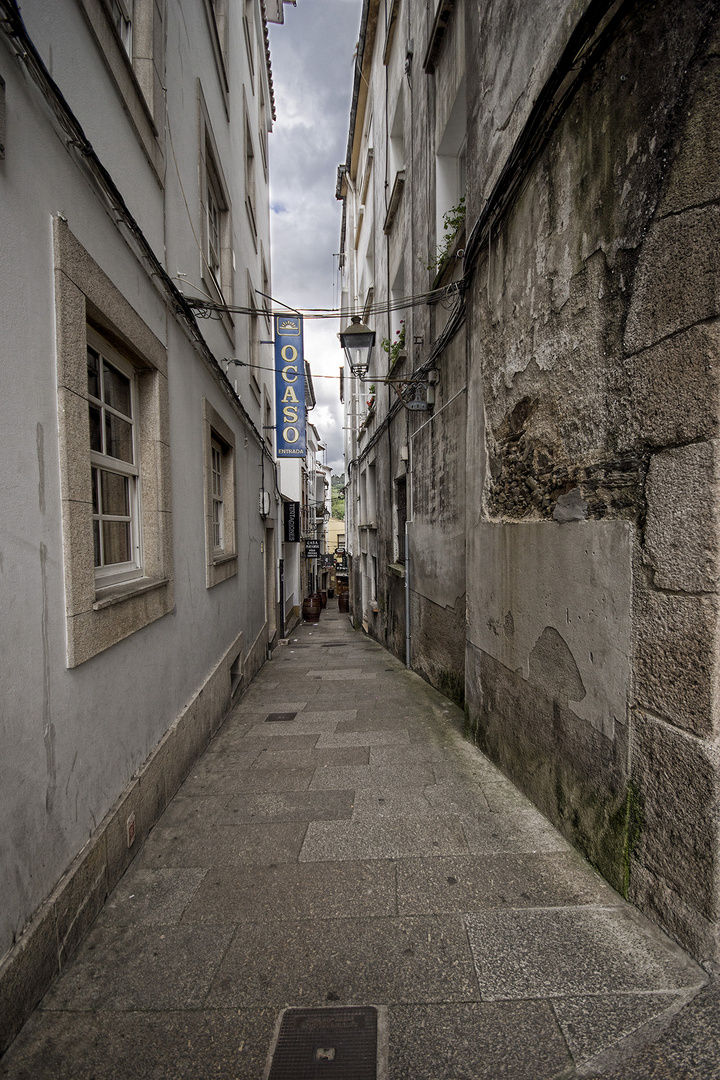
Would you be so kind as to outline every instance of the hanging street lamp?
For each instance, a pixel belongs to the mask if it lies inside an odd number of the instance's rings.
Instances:
[[[363,378],[369,370],[370,358],[375,341],[376,333],[362,323],[359,316],[352,316],[350,325],[339,335],[342,348],[344,349],[352,374],[359,378]]]

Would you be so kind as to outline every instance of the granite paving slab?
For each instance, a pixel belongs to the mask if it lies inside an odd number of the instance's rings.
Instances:
[[[102,925],[177,924],[208,871],[203,868],[176,868],[162,867],[150,870],[137,866],[125,875],[112,894],[102,914]]]
[[[578,1064],[584,1064],[602,1052],[677,1006],[684,996],[671,992],[638,994],[629,993],[606,996],[582,997],[554,1000],[552,1006],[573,1057]]]
[[[411,764],[422,763],[431,765],[435,762],[446,762],[448,758],[448,749],[435,743],[411,742],[408,746],[384,745],[370,747],[370,764],[374,766],[390,766],[404,763]],[[433,770],[433,780],[436,774]]]
[[[371,862],[367,861],[332,864],[288,864],[208,871],[183,914],[183,922],[202,923],[227,922],[253,922],[259,919],[288,920],[396,916],[395,867],[391,862]]]
[[[285,740],[277,741],[278,749],[269,748],[261,753],[254,763],[253,770],[259,770],[297,767],[301,768],[316,769],[331,766],[358,766],[367,765],[369,761],[369,748],[365,746],[333,747],[300,751],[293,751],[279,748],[285,746]]]
[[[503,910],[464,916],[483,999],[555,998],[624,992],[671,990],[702,986],[706,974],[676,945],[658,933],[650,933],[648,923],[627,907],[588,907],[515,910]]]
[[[720,1058],[720,982],[715,978],[671,1017],[668,1023],[658,1029],[651,1023],[647,1026],[651,1032],[644,1037],[642,1028],[637,1039],[630,1037],[624,1044],[622,1054],[605,1051],[603,1066],[600,1070],[591,1064],[583,1073],[585,1077],[597,1080],[601,1076],[607,1080],[716,1080]]]
[[[301,712],[307,707],[308,701],[296,701],[282,700],[278,693],[266,693],[264,688],[257,688],[251,697],[252,684],[246,695],[229,716],[230,720],[234,718],[242,721],[246,717],[257,718],[258,722],[267,715],[274,712]],[[291,686],[282,687],[283,692],[293,691]],[[278,688],[279,684],[275,683],[272,688]]]
[[[436,818],[443,813],[442,806],[439,810],[432,805],[427,796],[428,790],[432,790],[434,785],[415,788],[399,790],[392,788],[358,788],[355,793],[353,818],[358,819],[363,818],[408,819]]]
[[[243,773],[251,768],[259,753],[258,749],[246,754],[238,753],[219,756],[214,754],[206,754],[187,776],[177,791],[182,796],[190,796],[234,794],[243,782]]]
[[[159,866],[174,867],[217,867],[241,864],[295,861],[302,845],[307,826],[305,822],[280,821],[247,823],[241,826],[215,825],[192,831],[158,828],[153,831],[137,860],[138,864],[146,868]]]
[[[425,918],[319,919],[274,924],[268,921],[240,926],[221,963],[205,1003],[209,1006],[246,1008],[272,1004],[281,1009],[287,1002],[307,1006],[426,1001],[460,1001],[478,998],[478,989],[463,923],[458,917]]]
[[[356,733],[368,733],[396,728],[407,732],[409,726],[413,726],[417,719],[405,713],[401,715],[392,715],[392,717],[378,716],[374,711],[372,716],[361,716],[361,710],[356,710],[357,716],[352,720],[338,722],[336,729],[336,734]]]
[[[120,926],[98,922],[92,929],[60,980],[48,991],[41,1005],[42,1010],[87,1011],[107,1009],[123,1011],[154,1009],[192,1009],[202,1006],[212,980],[232,939],[232,928],[223,926],[149,925]]]
[[[306,678],[313,679],[320,679],[328,681],[341,681],[343,682],[361,680],[376,680],[375,672],[358,669],[338,668],[328,669],[314,670],[306,672]]]
[[[507,906],[517,908],[612,903],[617,901],[616,893],[598,875],[588,874],[586,866],[575,852],[537,855],[510,855],[437,857],[429,859],[403,859],[397,865],[397,893],[399,914],[418,915],[422,914],[460,912],[468,913]]]
[[[536,809],[530,801],[507,780],[502,779],[497,782],[482,782],[482,788],[483,794],[489,808],[492,812],[501,813],[508,811],[525,811],[531,813],[537,813]]]
[[[451,817],[388,820],[365,817],[344,822],[310,822],[299,857],[302,862],[354,859],[396,859],[416,857],[420,855],[443,855],[467,852],[467,845],[459,820]]]
[[[331,790],[325,791],[282,792],[275,794],[249,794],[234,797],[214,821],[219,825],[236,825],[240,823],[289,821],[306,822],[313,820],[332,820],[352,817],[355,793]]]
[[[221,795],[200,795],[196,796],[188,795],[179,791],[170,803],[158,822],[158,827],[178,829],[182,828],[191,829],[213,823],[232,800],[233,795],[228,793]]]
[[[390,765],[337,766],[316,770],[310,785],[312,789],[325,789],[329,788],[352,789],[367,787],[378,789],[387,789],[399,784],[404,788],[423,788],[434,781],[434,774],[431,766],[418,763],[406,766],[400,762]]]
[[[233,734],[228,735],[225,746],[216,747],[214,742],[208,748],[208,753],[219,753],[230,755],[241,753],[253,753],[260,754],[276,742],[276,736],[270,729],[275,727],[275,723],[268,723],[261,726],[253,725],[249,731],[237,736]],[[316,744],[318,737],[317,733],[296,733],[284,735],[283,740],[283,748],[288,751],[312,750]],[[287,721],[279,721],[277,723],[287,723]]]
[[[503,814],[479,811],[472,816],[463,816],[462,821],[469,851],[475,854],[524,853],[572,850],[569,844],[539,812],[514,811]]]
[[[391,1005],[388,1009],[389,1044],[389,1070],[392,1080],[545,1080],[563,1073],[573,1063],[551,1010],[546,1003],[528,1001],[497,1004],[481,1003],[444,1004],[432,1007],[427,1005]]]
[[[334,747],[368,746],[379,745],[409,745],[409,735],[406,729],[390,730],[377,730],[324,734],[319,737],[317,744],[318,749]]]
[[[113,1011],[38,1013],[29,1022],[12,1048],[11,1058],[0,1059],[0,1076],[21,1080],[214,1080],[230,1078],[260,1080],[276,1020],[275,1009],[162,1011],[153,1008],[148,1011]]]

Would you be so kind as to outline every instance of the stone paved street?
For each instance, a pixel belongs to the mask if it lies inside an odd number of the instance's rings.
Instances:
[[[15,1080],[137,1080],[169,1078],[262,1080],[279,1013],[286,1006],[377,1005],[387,1032],[387,1075],[393,1080],[529,1080],[613,1072],[632,1050],[655,1042],[664,1025],[707,983],[706,973],[615,893],[491,764],[462,738],[463,713],[374,642],[353,629],[332,603],[318,625],[301,625],[266,664],[183,785],[116,889],[80,949],[0,1064],[0,1075]],[[647,1071],[633,1076],[711,1076],[704,1073]]]

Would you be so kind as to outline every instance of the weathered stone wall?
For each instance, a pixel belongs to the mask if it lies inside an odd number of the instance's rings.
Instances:
[[[601,49],[506,216],[498,221],[477,265],[469,299],[470,373],[468,387],[468,712],[479,742],[610,879],[701,957],[716,955],[718,835],[717,672],[718,538],[718,379],[720,332],[720,35],[716,3],[690,0],[681,13],[671,3],[626,3],[609,44]],[[508,148],[508,131],[529,115],[538,72],[549,73],[580,12],[567,5],[532,44],[511,3],[468,6],[467,39],[481,43],[479,62],[468,76],[469,223],[479,215]],[[487,74],[499,56],[499,79],[488,93]]]

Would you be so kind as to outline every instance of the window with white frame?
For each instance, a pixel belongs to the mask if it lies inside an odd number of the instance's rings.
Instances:
[[[445,215],[457,208],[466,195],[466,104],[465,79],[460,85],[441,140],[438,146],[436,158],[436,236],[438,248],[443,244],[445,233]]]
[[[215,439],[211,439],[211,477],[212,499],[212,525],[213,549],[216,554],[223,551],[224,543],[224,531],[223,480],[222,459],[223,453],[221,444]]]
[[[404,112],[404,87],[401,83],[394,115],[390,130],[389,147],[389,177],[392,186],[396,174],[404,169],[405,165],[404,126],[405,117]]]
[[[237,573],[236,503],[235,496],[235,433],[207,399],[203,399],[203,444],[205,479],[206,555],[206,585],[209,589]]]
[[[139,473],[137,427],[137,389],[135,371],[97,333],[87,328],[87,364],[93,523],[94,561],[98,586],[129,580],[142,575],[138,498],[138,479]]]

